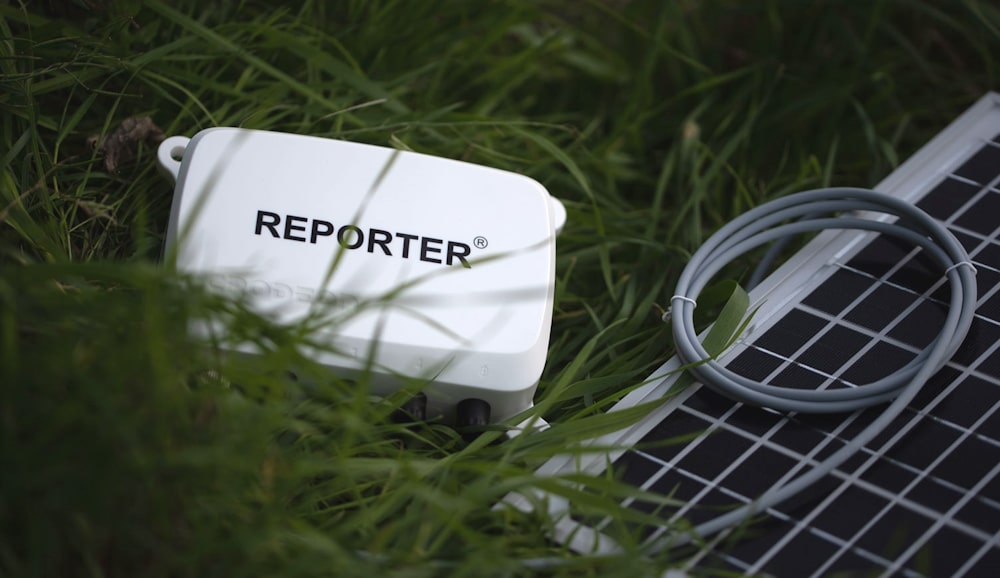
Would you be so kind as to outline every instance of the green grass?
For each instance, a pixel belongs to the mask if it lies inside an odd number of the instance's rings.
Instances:
[[[533,476],[533,467],[572,444],[636,416],[607,416],[602,412],[671,355],[669,334],[658,318],[687,255],[718,226],[757,203],[797,190],[829,184],[871,186],[999,80],[1000,9],[986,0],[692,2],[648,0],[362,1],[243,2],[48,1],[0,3],[0,537],[0,576],[387,576],[656,575],[680,554],[598,561],[581,558],[546,539],[548,522],[540,516],[490,510],[507,491],[541,487],[568,494],[585,515],[612,514],[626,537],[628,515],[614,500],[633,491],[608,478],[578,479],[573,489]],[[170,136],[220,125],[279,130],[411,149],[528,174],[566,202],[570,220],[559,242],[557,300],[548,364],[536,397],[552,430],[504,442],[492,431],[471,442],[443,425],[401,426],[388,418],[399,399],[373,400],[363,386],[327,375],[298,355],[302,334],[266,323],[236,302],[219,299],[158,267],[171,194],[148,146],[111,174],[86,139],[107,133],[128,117],[147,115]],[[236,362],[188,339],[187,321],[221,318],[236,338],[258,340],[269,352],[256,362]],[[304,389],[284,373],[294,363],[317,383]],[[539,571],[523,560],[560,558],[565,565]]]

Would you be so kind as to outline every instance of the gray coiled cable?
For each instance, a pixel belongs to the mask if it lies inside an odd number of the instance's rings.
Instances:
[[[880,433],[904,410],[925,383],[948,361],[964,340],[974,319],[977,294],[975,269],[962,245],[946,228],[914,205],[875,191],[853,188],[828,188],[793,194],[754,208],[721,228],[694,254],[680,276],[671,304],[671,324],[678,356],[700,383],[736,401],[788,412],[825,413],[853,411],[891,400],[895,400],[870,424],[842,448],[801,476],[762,495],[759,499],[695,527],[692,534],[673,535],[659,544],[661,548],[687,543],[696,536],[705,537],[745,521],[750,516],[778,505],[827,475]],[[698,294],[720,270],[740,256],[764,244],[796,235],[828,229],[860,229],[893,236],[921,248],[944,272],[951,290],[949,311],[938,337],[907,365],[882,379],[855,387],[827,390],[804,390],[772,386],[742,377],[717,363],[701,345],[692,318]],[[899,217],[895,224],[850,215],[834,216],[843,212],[874,211]],[[773,260],[773,252],[765,261]]]

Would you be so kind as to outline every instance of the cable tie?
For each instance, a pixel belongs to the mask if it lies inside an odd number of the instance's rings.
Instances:
[[[681,300],[692,304],[693,307],[697,307],[697,304],[695,300],[685,296],[681,295],[674,295],[670,300],[671,304],[676,300]],[[668,307],[664,312],[661,317],[661,321],[665,323],[670,322],[672,314],[672,307]]]
[[[961,266],[968,266],[973,274],[976,275],[978,274],[978,270],[971,261],[965,260],[954,264],[946,269],[944,273],[946,277],[952,270],[956,269]]]
[[[685,296],[681,295],[674,295],[670,300],[671,305],[676,299],[690,303],[693,307],[697,307],[697,304],[695,300]],[[672,307],[668,307],[661,317],[661,320],[665,323],[670,322],[672,314]]]
[[[669,300],[672,304],[675,300],[680,300],[689,303],[694,307],[697,307],[697,302],[693,299],[683,295],[675,295]]]

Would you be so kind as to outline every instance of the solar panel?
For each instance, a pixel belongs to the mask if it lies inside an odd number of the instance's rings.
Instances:
[[[691,564],[703,569],[783,576],[818,576],[857,571],[906,576],[993,576],[1000,567],[1000,183],[1000,94],[987,94],[876,188],[912,202],[948,226],[968,251],[978,271],[977,318],[965,343],[891,427],[821,482],[789,502],[768,510],[762,519],[728,536],[723,535],[692,555]],[[903,366],[935,338],[946,312],[948,287],[938,268],[926,261],[919,251],[888,237],[853,231],[830,231],[819,235],[750,294],[760,307],[750,327],[720,362],[747,377],[787,387],[838,388],[868,382]],[[610,473],[635,486],[682,500],[684,507],[658,510],[653,504],[627,499],[620,506],[655,514],[666,523],[682,518],[696,525],[793,478],[844,445],[882,409],[877,407],[845,415],[786,414],[733,402],[697,384],[674,392],[676,358],[655,371],[649,382],[622,400],[615,410],[672,396],[638,425],[595,441],[602,446],[623,448],[610,454],[554,458],[540,468],[539,474]],[[552,513],[559,515],[557,537],[582,552],[615,550],[611,519],[586,520],[571,514],[567,505],[553,499]],[[640,534],[651,543],[667,531],[665,523],[639,527]],[[684,443],[661,443],[679,437]]]

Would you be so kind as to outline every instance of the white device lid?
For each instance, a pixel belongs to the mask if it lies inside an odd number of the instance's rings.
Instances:
[[[498,420],[527,408],[545,362],[551,320],[554,279],[554,235],[565,220],[565,209],[537,182],[519,174],[427,155],[328,139],[232,128],[204,130],[190,140],[175,136],[160,144],[159,162],[177,181],[168,234],[168,247],[176,247],[176,265],[183,271],[209,275],[220,289],[247,291],[255,307],[282,322],[300,322],[325,299],[332,322],[321,331],[341,353],[317,352],[319,360],[335,369],[360,369],[373,341],[377,341],[376,370],[435,381],[434,403],[450,404],[471,396],[489,401]]]

